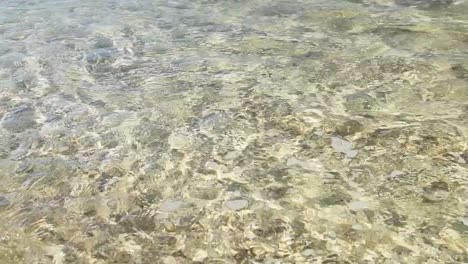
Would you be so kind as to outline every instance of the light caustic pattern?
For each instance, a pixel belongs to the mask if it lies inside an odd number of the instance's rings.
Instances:
[[[113,0],[2,0],[0,10],[0,263],[152,263],[468,263],[468,3],[462,0],[312,0],[308,1],[224,0]]]

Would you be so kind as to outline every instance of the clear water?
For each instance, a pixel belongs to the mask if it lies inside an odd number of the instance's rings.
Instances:
[[[307,1],[219,0],[108,0],[1,0],[0,13],[0,263],[434,263],[468,263],[468,2],[461,0],[311,0]]]

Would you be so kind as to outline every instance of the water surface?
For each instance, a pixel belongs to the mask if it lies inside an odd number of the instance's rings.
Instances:
[[[223,0],[113,0],[2,0],[0,10],[0,263],[165,263],[468,263],[468,2],[460,0],[311,0],[307,1]]]

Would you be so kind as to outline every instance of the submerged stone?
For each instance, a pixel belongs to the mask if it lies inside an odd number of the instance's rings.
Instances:
[[[109,62],[113,60],[114,59],[113,56],[112,52],[109,50],[97,50],[99,51],[92,52],[86,55],[86,61],[90,64],[95,64]]]
[[[467,69],[462,65],[458,64],[451,66],[451,71],[452,71],[456,78],[463,79],[467,79],[468,81],[468,69]]]
[[[348,206],[351,210],[356,211],[364,209],[366,209],[370,206],[369,205],[367,202],[363,201],[353,201],[349,203]]]
[[[179,209],[183,206],[184,203],[182,201],[174,200],[167,200],[162,203],[160,207],[160,211],[167,212],[171,212],[175,211]]]
[[[423,202],[428,203],[433,203],[440,202],[444,200],[448,197],[449,193],[449,186],[446,182],[442,181],[437,181],[433,182],[429,185],[423,188],[423,194],[422,192]]]
[[[306,249],[302,251],[301,254],[306,257],[313,256],[315,253],[316,252],[312,249]]]
[[[336,134],[340,135],[341,136],[345,136],[352,135],[356,133],[361,132],[364,128],[364,126],[359,122],[355,120],[348,120],[346,121],[336,129]]]
[[[97,39],[94,45],[94,48],[99,48],[97,49],[104,48],[109,48],[113,46],[113,42],[112,39],[105,37],[101,37]]]
[[[376,99],[364,92],[359,92],[345,97],[345,106],[348,111],[362,111],[374,109],[377,104],[377,103]]]
[[[352,143],[339,137],[332,137],[331,140],[331,144],[334,150],[337,152],[345,154],[347,158],[353,158],[357,156],[358,152],[359,151],[353,150],[353,146]]]
[[[199,188],[195,190],[194,191],[192,195],[193,197],[204,200],[213,200],[217,198],[219,193],[219,190],[215,188],[211,187],[206,187],[208,188]]]
[[[29,106],[25,106],[17,109],[12,112],[6,116],[2,123],[2,127],[11,132],[17,133],[25,131],[27,129],[35,127],[37,123],[35,120],[35,109]]]
[[[319,204],[325,207],[335,205],[344,205],[350,201],[351,200],[351,196],[348,194],[341,192],[335,192],[333,193],[328,195],[324,197],[319,198],[318,203],[319,201]]]
[[[3,208],[8,207],[10,205],[10,201],[5,197],[4,196],[0,196],[0,209]]]
[[[203,262],[207,257],[208,259],[208,254],[205,250],[199,249],[194,253],[194,257],[193,255],[192,260],[195,262]]]
[[[425,32],[421,31],[417,31],[405,28],[395,27],[381,27],[373,30],[372,33],[376,34],[381,36],[383,41],[390,47],[397,49],[410,49],[414,48],[415,43],[417,43],[424,38],[427,38],[429,34]]]
[[[452,5],[457,1],[455,0],[395,0],[395,3],[402,6],[411,7],[415,7],[423,9],[437,9],[446,8]]]
[[[266,189],[267,193],[266,194],[267,197],[273,199],[279,199],[283,198],[287,194],[290,187],[286,186],[273,186]]]
[[[442,191],[449,191],[449,186],[446,182],[442,181],[437,181],[433,182],[428,186],[424,188],[426,192],[427,191],[429,192]]]
[[[228,209],[237,211],[240,210],[244,209],[248,207],[249,203],[247,200],[243,199],[237,199],[233,200],[230,200],[225,202],[225,205]]]
[[[218,111],[220,112],[216,112],[205,115],[200,121],[200,128],[205,131],[221,131],[225,130],[230,123],[231,119],[228,114],[227,114],[223,111]]]
[[[169,137],[168,140],[168,142],[171,148],[174,149],[180,150],[189,148],[191,144],[191,141],[189,137],[185,135],[172,133]]]
[[[268,16],[272,16],[291,15],[297,13],[301,10],[299,5],[296,4],[283,1],[279,1],[273,4],[269,4],[265,6],[259,10],[261,15]]]
[[[468,226],[468,216],[463,217],[461,218],[461,222],[466,226]]]
[[[406,175],[407,175],[407,173],[402,171],[396,170],[395,170],[391,172],[386,178],[390,180],[392,180],[397,179]]]
[[[319,161],[315,160],[305,160],[307,161],[301,160],[295,157],[291,157],[286,161],[286,165],[289,167],[294,168],[299,168],[308,171],[317,171],[321,169],[323,167],[322,166]]]

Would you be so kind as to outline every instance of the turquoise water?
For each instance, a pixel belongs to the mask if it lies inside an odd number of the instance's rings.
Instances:
[[[240,1],[167,1],[100,1],[4,0],[0,2],[0,208],[0,263],[320,263],[468,263],[468,2],[458,0]]]

